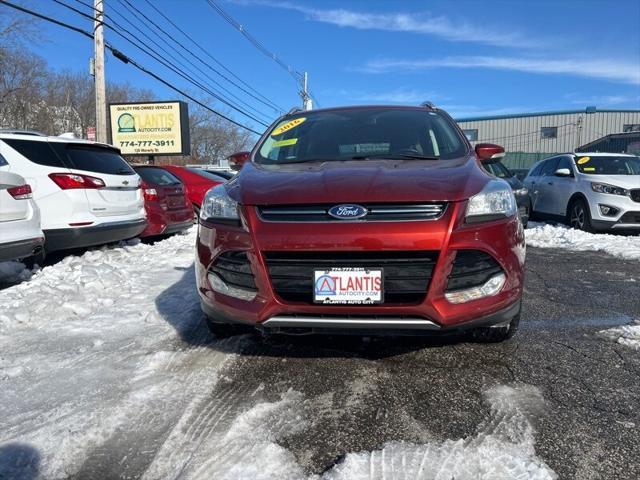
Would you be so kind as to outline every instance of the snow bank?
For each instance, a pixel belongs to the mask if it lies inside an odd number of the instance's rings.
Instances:
[[[18,451],[23,459],[15,465],[0,456],[0,476],[20,478],[26,471],[37,471],[42,478],[102,478],[123,476],[124,464],[113,464],[113,451],[119,449],[137,451],[176,420],[192,399],[215,390],[219,370],[232,356],[208,347],[206,329],[201,328],[201,316],[193,271],[195,232],[193,228],[187,235],[173,237],[153,245],[136,243],[90,251],[81,256],[71,256],[36,273],[31,280],[0,291],[0,452]],[[187,334],[192,336],[193,344],[184,338]],[[193,337],[200,330],[202,338]]]
[[[636,320],[635,324],[619,326],[611,329],[603,330],[597,333],[602,337],[614,342],[634,349],[640,351],[640,320]]]
[[[640,260],[640,236],[631,236],[604,234],[595,234],[569,228],[567,226],[546,224],[534,222],[529,222],[529,226],[525,231],[527,245],[540,248],[558,248],[579,251],[601,251],[611,255],[627,259]]]

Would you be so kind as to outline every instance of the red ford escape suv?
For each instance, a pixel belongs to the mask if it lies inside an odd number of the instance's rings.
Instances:
[[[214,333],[233,323],[249,324],[270,333],[360,333],[401,334],[471,330],[479,340],[498,341],[512,337],[518,326],[521,304],[525,250],[524,234],[510,185],[486,173],[478,163],[505,155],[501,146],[480,143],[474,150],[450,116],[428,103],[420,107],[349,107],[307,111],[293,111],[277,120],[263,135],[252,152],[233,156],[246,161],[239,174],[227,183],[210,189],[201,208],[197,245],[197,282],[203,310]]]

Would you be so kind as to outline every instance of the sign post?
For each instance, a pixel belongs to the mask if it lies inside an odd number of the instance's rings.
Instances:
[[[181,101],[168,101],[166,102],[156,102],[113,104],[109,105],[112,144],[121,150],[123,155],[130,155],[149,156],[150,160],[153,156],[184,155],[190,155],[190,142],[188,112],[188,105]]]

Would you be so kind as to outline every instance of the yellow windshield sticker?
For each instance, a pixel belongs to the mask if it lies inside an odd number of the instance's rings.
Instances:
[[[292,138],[290,139],[276,141],[272,144],[272,148],[276,148],[295,145],[297,143],[298,139],[299,138]]]
[[[588,172],[594,171],[596,170],[595,167],[585,167],[584,166],[583,171]]]
[[[276,128],[271,134],[271,136],[276,136],[286,132],[296,127],[305,121],[307,119],[304,117],[300,117],[283,124]]]
[[[590,157],[586,156],[587,157],[582,157],[579,159],[578,159],[576,163],[579,165],[585,164],[586,163],[590,161]]]

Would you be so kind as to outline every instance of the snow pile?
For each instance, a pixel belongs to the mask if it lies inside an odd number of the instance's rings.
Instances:
[[[529,226],[525,231],[527,246],[543,248],[558,248],[579,251],[601,251],[611,255],[627,259],[640,259],[640,236],[631,236],[604,234],[595,234],[581,231],[564,226],[529,222]]]
[[[176,236],[152,246],[141,244],[125,244],[120,247],[105,247],[87,252],[81,256],[69,256],[53,266],[46,267],[36,274],[30,281],[0,292],[0,302],[3,306],[0,316],[0,334],[19,324],[39,323],[52,320],[65,326],[65,332],[72,328],[92,328],[92,322],[98,320],[104,322],[107,309],[110,318],[109,325],[115,328],[120,324],[128,325],[133,322],[154,320],[148,317],[159,318],[154,308],[149,308],[149,302],[153,303],[153,292],[158,293],[171,284],[171,280],[179,279],[183,272],[177,269],[188,269],[193,262],[194,256],[195,232],[193,228],[188,236]]]
[[[218,382],[218,371],[232,356],[207,346],[210,338],[203,327],[193,271],[195,233],[192,229],[187,235],[173,237],[153,245],[131,244],[87,252],[80,257],[70,257],[35,274],[32,280],[0,291],[0,441],[0,477],[21,478],[28,471],[38,472],[42,478],[113,478],[125,476],[125,463],[114,462],[113,452],[137,452],[175,422],[192,399],[210,393]],[[21,456],[15,462],[7,457]]]
[[[556,475],[535,453],[534,430],[528,418],[539,413],[543,407],[544,401],[540,391],[532,386],[522,385],[518,386],[496,386],[485,392],[485,399],[491,405],[491,417],[479,427],[477,434],[471,438],[419,445],[400,442],[389,443],[380,450],[371,452],[349,453],[344,460],[323,476],[321,480],[346,480],[398,478],[424,479],[495,480],[521,478],[531,480],[556,479]]]
[[[0,262],[0,284],[10,284],[28,280],[31,276],[31,272],[23,263],[15,261],[9,261],[7,262]]]
[[[598,332],[599,335],[614,342],[634,349],[640,351],[640,320],[636,320],[634,324],[621,326]]]

